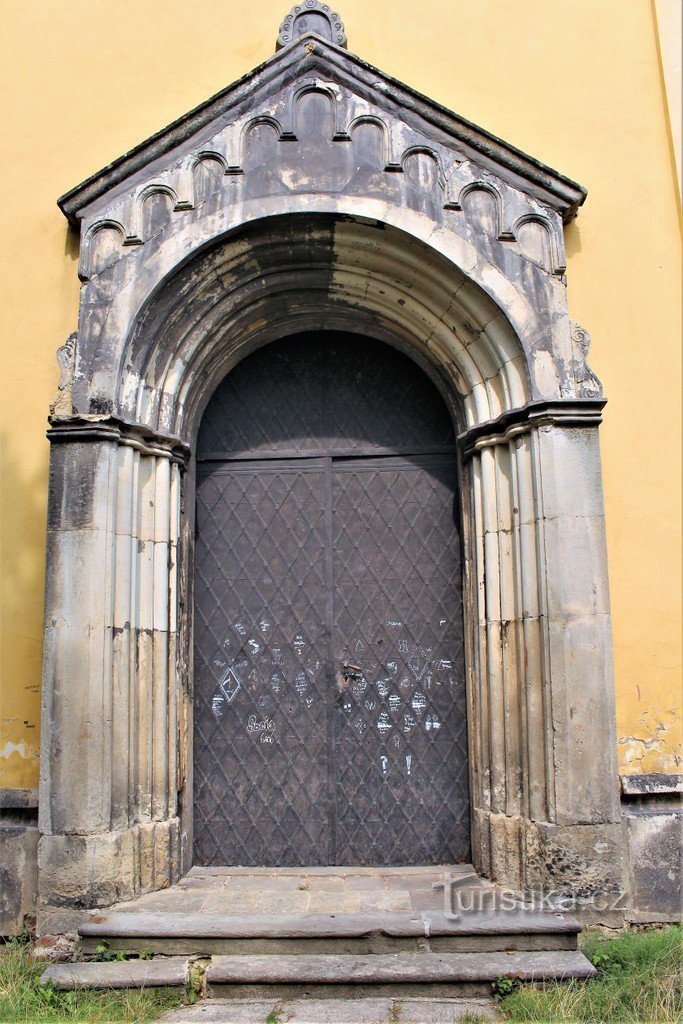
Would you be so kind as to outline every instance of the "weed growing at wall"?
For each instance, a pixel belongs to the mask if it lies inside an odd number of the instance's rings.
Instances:
[[[624,933],[613,939],[590,932],[583,945],[583,952],[598,970],[597,978],[587,983],[577,982],[523,986],[503,999],[501,1005],[506,1021],[557,1024],[672,1024],[681,1020],[683,1013],[683,1001],[681,997],[681,965],[683,958],[683,931],[679,926]]]
[[[0,1024],[56,1024],[67,1021],[76,1024],[115,1024],[120,1021],[129,1024],[144,1024],[155,1019],[166,1009],[179,1003],[178,993],[167,989],[84,991],[59,991],[49,986],[39,986],[39,979],[47,964],[32,961],[30,944],[13,940],[0,946]]]

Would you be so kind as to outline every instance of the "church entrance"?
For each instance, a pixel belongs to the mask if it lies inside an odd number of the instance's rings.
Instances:
[[[198,442],[195,568],[194,667],[194,862],[201,865],[289,866],[440,864],[470,859],[470,833],[457,452],[450,414],[436,387],[413,361],[386,344],[355,335],[319,331],[269,344],[244,359],[221,383],[204,413]]]

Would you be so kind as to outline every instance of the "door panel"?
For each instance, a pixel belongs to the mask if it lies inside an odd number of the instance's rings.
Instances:
[[[197,495],[197,535],[195,553],[194,848],[196,863],[277,866],[323,863],[331,857],[327,775],[329,751],[326,720],[329,702],[325,564],[326,543],[322,461],[309,459],[305,464],[218,464],[199,468]]]
[[[198,457],[234,458],[246,454],[250,459],[277,454],[281,457],[295,457],[306,452],[322,455],[404,450],[454,448],[453,428],[448,410],[433,384],[408,357],[383,343],[366,338],[334,332],[298,335],[260,349],[245,359],[219,385],[204,416],[198,437]]]
[[[395,458],[336,462],[333,472],[334,645],[340,690],[335,741],[336,856],[339,864],[451,863],[467,857],[469,849],[469,820],[465,689],[463,674],[462,626],[459,540],[454,517],[456,466],[454,457]]]

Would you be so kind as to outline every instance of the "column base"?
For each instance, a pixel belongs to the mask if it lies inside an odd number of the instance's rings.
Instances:
[[[620,927],[627,909],[623,873],[621,827],[619,823],[598,823],[559,825],[475,810],[475,838],[473,856],[475,866],[480,873],[528,901],[539,904],[538,909],[550,909],[555,904],[585,922]]]
[[[87,835],[42,835],[38,845],[39,891],[37,917],[37,931],[39,935],[61,934],[75,930],[90,910],[134,899],[140,894],[165,888],[177,881],[180,875],[179,836],[179,819],[175,817],[165,821],[139,824],[122,831]]]

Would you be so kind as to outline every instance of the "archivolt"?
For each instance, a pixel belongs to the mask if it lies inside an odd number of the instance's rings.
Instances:
[[[191,443],[206,402],[222,377],[247,353],[276,338],[305,329],[350,329],[390,342],[421,362],[441,385],[463,427],[489,420],[528,401],[530,391],[524,350],[503,313],[485,293],[442,255],[406,234],[382,224],[319,215],[272,218],[253,224],[190,261],[162,286],[137,321],[124,353],[122,394],[125,415],[162,434],[176,435]]]

